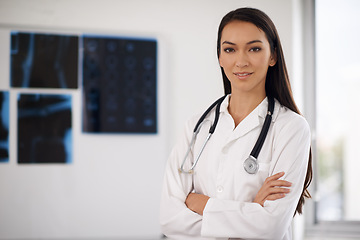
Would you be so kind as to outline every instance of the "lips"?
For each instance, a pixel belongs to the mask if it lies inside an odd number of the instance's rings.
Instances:
[[[252,72],[235,72],[234,75],[241,79],[244,79],[250,76],[251,74],[252,76]]]

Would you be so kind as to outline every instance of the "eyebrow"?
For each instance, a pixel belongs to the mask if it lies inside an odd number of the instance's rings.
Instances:
[[[260,40],[253,40],[247,43],[245,44],[249,45],[255,43],[264,43]],[[222,44],[236,45],[237,44],[228,41],[224,41]]]

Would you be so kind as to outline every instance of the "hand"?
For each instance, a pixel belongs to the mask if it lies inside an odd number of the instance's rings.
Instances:
[[[280,177],[284,176],[285,172],[281,172],[267,178],[261,188],[258,192],[254,200],[253,201],[254,203],[258,203],[262,206],[264,206],[264,202],[267,200],[275,200],[283,198],[286,194],[290,192],[290,189],[286,188],[291,186],[292,185],[290,182],[283,180],[279,180]]]
[[[209,198],[208,196],[201,194],[194,193],[190,193],[187,197],[185,201],[186,206],[191,210],[194,212],[198,213],[199,215],[203,215],[203,211],[206,205]]]

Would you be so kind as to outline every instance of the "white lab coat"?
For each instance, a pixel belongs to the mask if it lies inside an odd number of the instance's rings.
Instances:
[[[195,116],[187,122],[184,136],[171,152],[166,168],[161,203],[160,221],[163,233],[171,239],[274,239],[285,240],[292,239],[291,224],[296,207],[303,188],[307,167],[311,139],[309,126],[304,118],[283,106],[276,100],[272,123],[263,146],[258,157],[259,169],[255,175],[248,174],[243,167],[243,162],[249,155],[260,133],[267,111],[267,97],[235,128],[234,122],[227,109],[230,96],[226,96],[221,106],[219,120],[216,130],[205,148],[196,167],[193,175],[178,172],[192,136],[193,129],[200,116]],[[264,207],[252,202],[266,178],[281,171],[285,172],[283,179],[292,182],[291,192],[281,199],[274,201],[266,201]],[[189,210],[184,203],[187,196],[192,191],[197,193],[204,194],[210,197],[202,216]],[[203,144],[215,114],[213,110],[207,118],[198,135],[193,151],[185,165],[185,169],[189,169],[194,158]]]

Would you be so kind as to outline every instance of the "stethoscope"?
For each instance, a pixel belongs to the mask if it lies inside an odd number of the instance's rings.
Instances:
[[[203,114],[199,119],[193,131],[193,135],[182,163],[178,171],[181,173],[193,174],[195,166],[196,166],[203,151],[210,138],[214,132],[219,119],[221,102],[225,99],[226,95],[220,98],[213,103]],[[274,109],[274,100],[272,97],[268,97],[268,111],[262,128],[259,136],[248,158],[244,161],[243,166],[246,172],[250,174],[254,174],[257,173],[259,166],[257,159],[264,142],[270,126]],[[214,121],[209,130],[209,133],[204,142],[199,152],[196,157],[194,162],[189,170],[184,170],[184,165],[189,154],[193,147],[195,143],[196,138],[204,121],[204,120],[209,113],[216,105]]]

